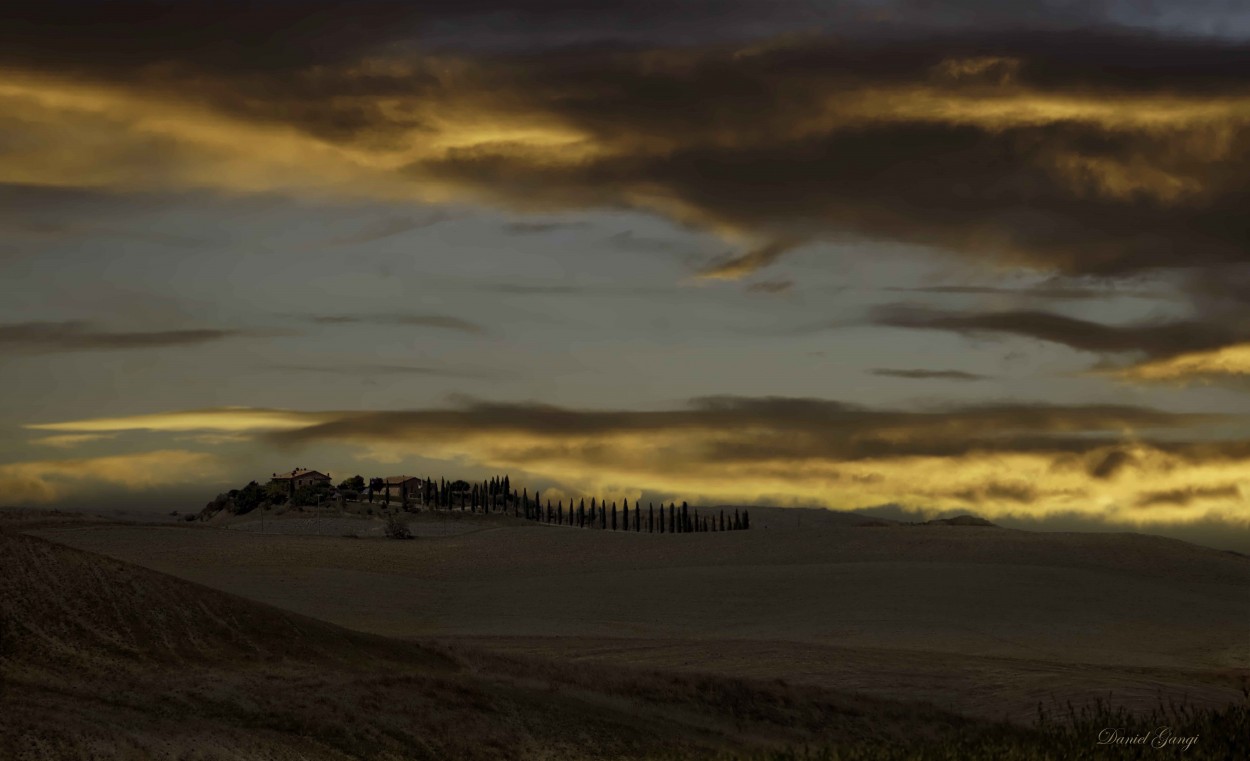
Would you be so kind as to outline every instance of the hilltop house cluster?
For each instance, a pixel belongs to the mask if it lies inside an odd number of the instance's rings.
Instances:
[[[267,490],[286,494],[292,501],[318,505],[358,498],[365,491],[370,504],[379,494],[387,507],[395,496],[406,511],[414,504],[439,509],[508,514],[539,523],[606,530],[657,533],[692,533],[746,530],[750,528],[749,511],[733,508],[732,514],[723,509],[715,513],[690,508],[687,503],[664,505],[662,501],[657,512],[653,503],[648,503],[645,510],[637,499],[631,508],[628,498],[620,504],[594,498],[568,501],[567,512],[563,499],[543,501],[539,492],[513,488],[507,475],[494,477],[475,484],[460,480],[433,479],[406,475],[365,479],[357,474],[334,487],[329,474],[305,468],[296,468],[289,472],[273,474]]]
[[[330,474],[313,469],[298,467],[287,472],[271,474],[270,485],[282,490],[291,498],[301,489],[308,487],[325,490],[330,498],[339,497],[338,488],[333,483]],[[400,475],[371,479],[368,485],[371,492],[383,493],[388,503],[393,495],[405,503],[411,498],[415,499],[426,491],[426,480],[413,476]]]

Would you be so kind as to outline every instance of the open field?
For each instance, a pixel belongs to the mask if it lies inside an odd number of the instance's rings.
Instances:
[[[1240,682],[1250,671],[1250,558],[1156,537],[1128,534],[1052,534],[953,526],[825,527],[665,536],[539,526],[495,517],[477,524],[462,518],[459,534],[407,542],[215,529],[191,526],[68,526],[37,531],[48,539],[138,564],[358,631],[394,637],[471,644],[503,653],[581,663],[786,682],[889,698],[930,701],[967,715],[1028,721],[1039,704],[1108,698],[1131,708],[1149,707],[1161,696],[1218,706],[1240,698]]]
[[[964,718],[935,707],[772,679],[747,679],[615,666],[588,660],[510,655],[461,644],[411,643],[364,634],[0,527],[0,757],[21,761],[51,759],[273,759],[684,759],[789,758],[787,747],[825,748],[815,758],[860,760],[1043,758],[1057,742],[1091,759],[1088,726],[1055,732]],[[1238,747],[1232,734],[1250,726],[1245,707],[1178,715],[1186,730],[1223,738],[1191,752],[1190,759],[1215,759]],[[1130,718],[1102,711],[1090,719],[1097,724]]]

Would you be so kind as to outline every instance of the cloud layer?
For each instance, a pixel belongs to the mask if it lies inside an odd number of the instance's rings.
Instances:
[[[416,457],[460,462],[464,466],[529,473],[573,493],[613,492],[674,494],[697,500],[763,500],[851,508],[891,502],[922,510],[971,509],[987,515],[1045,516],[1078,513],[1116,524],[1184,523],[1213,518],[1244,524],[1250,441],[1212,439],[1207,426],[1229,422],[1225,416],[1181,414],[1134,406],[999,404],[885,411],[815,399],[714,397],[694,400],[684,407],[657,411],[581,410],[546,405],[469,402],[446,409],[316,412],[236,408],[30,425],[37,430],[96,433],[142,430],[161,432],[252,432],[279,449],[332,444],[347,446],[380,463]]]
[[[247,335],[245,331],[214,329],[195,329],[152,331],[118,331],[103,329],[81,321],[64,321],[60,322],[33,322],[0,324],[0,346],[10,351],[34,353],[44,353],[69,351],[155,349],[197,345]]]
[[[1250,45],[1102,27],[1032,31],[1017,24],[990,35],[935,21],[929,29],[863,23],[864,6],[845,6],[861,34],[795,36],[762,41],[671,46],[656,25],[652,43],[497,52],[469,49],[422,52],[420,33],[458,22],[473,30],[492,7],[414,9],[408,4],[383,2],[346,20],[328,4],[281,4],[264,13],[244,13],[233,3],[214,6],[212,25],[200,24],[197,3],[181,4],[151,14],[153,3],[84,4],[81,25],[66,26],[35,10],[7,25],[0,61],[11,74],[0,92],[3,131],[20,136],[25,149],[0,155],[0,181],[140,189],[183,187],[327,192],[487,203],[528,212],[627,207],[653,211],[740,242],[745,252],[703,273],[733,279],[777,262],[796,241],[886,240],[944,249],[960,256],[1071,274],[1117,275],[1161,267],[1200,267],[1246,260],[1249,243],[1243,217],[1249,195]],[[520,20],[580,18],[553,7],[517,14]],[[588,29],[620,8],[580,17]],[[1040,3],[1034,21],[1065,17]],[[912,3],[890,8],[934,19]],[[712,28],[711,4],[699,4]]]

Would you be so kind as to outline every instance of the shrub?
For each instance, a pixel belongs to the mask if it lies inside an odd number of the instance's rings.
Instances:
[[[387,517],[385,529],[385,535],[391,539],[409,539],[413,538],[412,534],[406,522],[399,513],[392,513]]]

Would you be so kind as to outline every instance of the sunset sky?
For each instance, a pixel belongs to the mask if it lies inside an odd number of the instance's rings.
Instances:
[[[734,2],[290,2],[49,1],[0,8],[0,504],[198,509],[220,491],[300,465],[344,476],[409,474],[480,479],[498,472],[549,495],[871,509],[911,519],[966,512],[1025,527],[1137,530],[1250,549],[1250,5],[1233,0]]]

